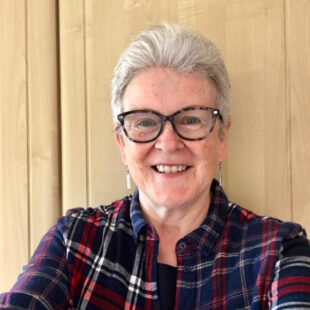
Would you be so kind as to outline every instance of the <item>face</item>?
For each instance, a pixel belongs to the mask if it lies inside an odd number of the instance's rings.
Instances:
[[[181,138],[175,133],[170,122],[166,122],[162,133],[155,141],[144,143],[136,143],[131,141],[123,134],[116,134],[116,140],[120,148],[124,164],[128,166],[131,176],[139,189],[141,205],[163,206],[170,209],[184,207],[200,203],[204,204],[208,201],[210,186],[219,162],[224,160],[226,156],[227,140],[227,134],[220,139],[218,119],[211,135],[206,139],[198,141],[188,141]],[[211,81],[197,74],[183,74],[173,69],[158,67],[144,70],[136,75],[129,84],[123,97],[124,111],[129,111],[139,109],[150,109],[165,115],[169,115],[183,108],[192,106],[215,107],[216,89]],[[167,172],[160,172],[159,169]]]

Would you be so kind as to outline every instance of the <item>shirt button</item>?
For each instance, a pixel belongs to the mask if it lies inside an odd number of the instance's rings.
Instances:
[[[181,242],[179,245],[179,247],[181,250],[185,250],[187,247],[187,246],[185,242]]]
[[[191,272],[191,268],[189,267],[184,267],[184,269],[183,269],[185,273],[187,273]]]

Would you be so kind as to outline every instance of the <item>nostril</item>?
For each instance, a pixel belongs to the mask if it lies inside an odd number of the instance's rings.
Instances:
[[[155,144],[155,148],[158,149],[160,149],[167,152],[173,152],[178,151],[184,148],[184,145],[183,140],[182,142],[180,138],[171,138],[161,137],[163,138],[158,138],[158,139]]]

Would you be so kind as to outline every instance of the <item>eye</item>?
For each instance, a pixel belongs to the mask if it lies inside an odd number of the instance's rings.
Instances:
[[[198,117],[192,116],[187,116],[189,117],[184,117],[181,122],[182,124],[187,125],[196,125],[201,123],[201,121]]]
[[[137,121],[136,126],[137,127],[149,127],[154,126],[156,125],[154,121],[155,120],[149,119],[144,119]]]

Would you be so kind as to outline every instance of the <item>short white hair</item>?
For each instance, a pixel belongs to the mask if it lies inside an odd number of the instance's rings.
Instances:
[[[213,81],[217,91],[216,106],[220,111],[223,120],[220,124],[220,134],[223,134],[230,118],[230,88],[228,74],[222,57],[217,47],[210,40],[198,33],[179,25],[165,23],[163,24],[151,27],[143,31],[135,37],[122,54],[115,68],[112,84],[111,104],[114,124],[118,125],[117,115],[123,112],[123,106],[122,99],[128,85],[134,76],[143,70],[153,67],[165,67],[172,68],[182,73],[198,73],[207,78]]]

